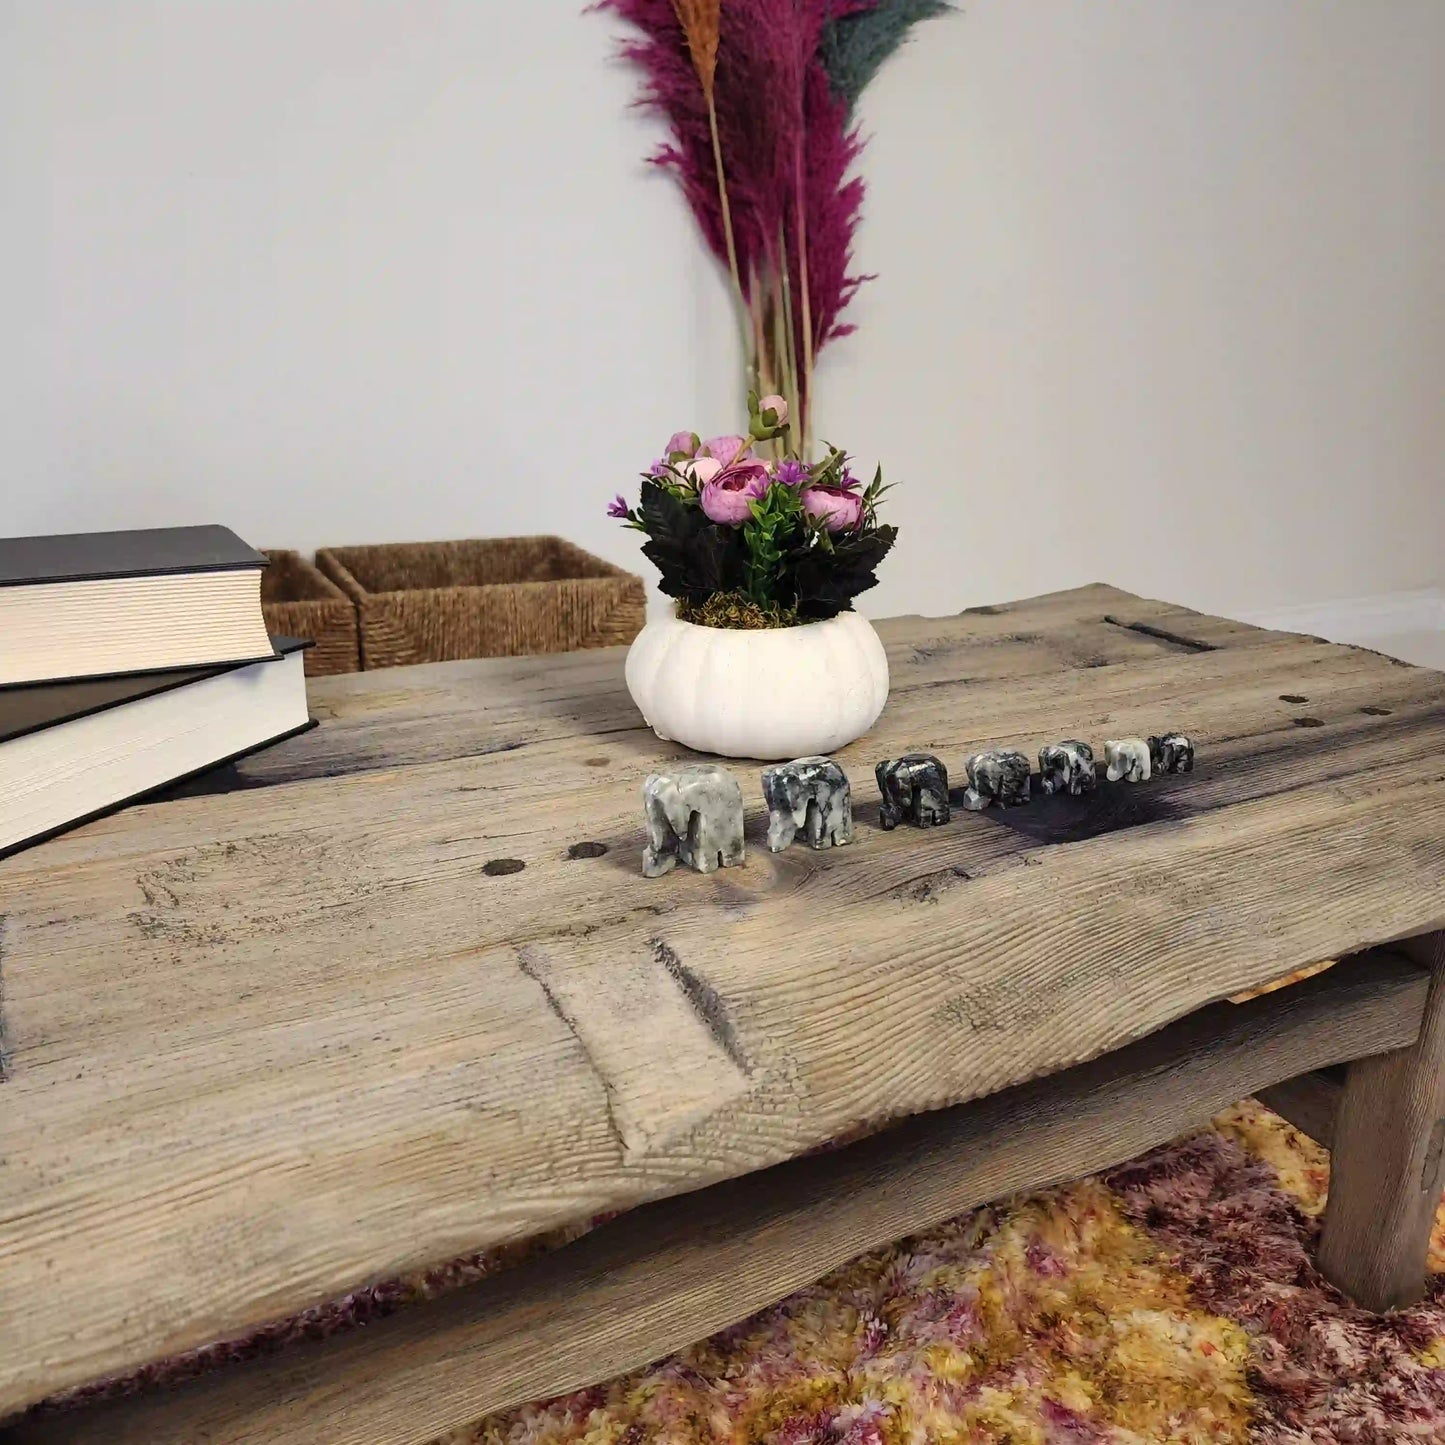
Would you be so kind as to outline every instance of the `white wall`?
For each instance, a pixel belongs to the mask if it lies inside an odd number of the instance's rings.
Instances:
[[[628,107],[635,77],[608,57],[617,25],[569,0],[0,0],[0,534],[224,519],[258,544],[295,545],[558,530],[624,563],[641,559],[600,510],[679,424],[720,431],[734,422],[736,382],[726,295],[669,183],[641,164],[656,132]],[[1445,4],[1434,0],[972,0],[965,14],[929,25],[865,98],[870,202],[858,262],[881,275],[856,305],[860,331],[822,361],[820,429],[897,477],[901,546],[866,611],[938,610],[1100,578],[1224,611],[1397,590],[1441,580],[1445,511],[1445,111]]]

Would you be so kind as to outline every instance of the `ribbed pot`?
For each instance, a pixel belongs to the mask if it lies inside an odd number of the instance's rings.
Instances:
[[[870,623],[854,611],[827,620],[790,628],[752,631],[704,627],[669,616],[649,621],[630,647],[625,672],[629,692],[658,737],[701,751],[725,756],[775,760],[830,753],[861,736],[875,723],[888,697],[889,673],[884,647]]]

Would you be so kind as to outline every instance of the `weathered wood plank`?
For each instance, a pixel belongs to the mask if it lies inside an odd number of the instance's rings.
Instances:
[[[1147,658],[975,681],[951,658],[944,677],[900,691],[872,737],[843,754],[864,798],[872,758],[908,746],[934,746],[952,761],[974,745],[1185,726],[1204,744],[1195,775],[1107,794],[1098,834],[1051,832],[1043,805],[1006,816],[970,815],[928,835],[878,832],[864,803],[858,845],[829,854],[751,852],[747,869],[654,882],[636,875],[638,780],[669,751],[637,727],[598,741],[584,729],[477,756],[448,756],[452,741],[399,758],[388,740],[367,770],[137,809],[0,864],[9,1077],[0,1090],[0,1288],[30,1302],[22,1313],[0,1309],[0,1408],[275,1318],[375,1278],[778,1162],[854,1127],[976,1096],[1109,1050],[1202,1005],[1314,961],[1445,924],[1445,779],[1439,775],[1445,678],[1340,648],[1253,634],[1158,607],[1138,613],[1211,652],[1118,628]],[[1121,597],[1048,601],[1036,631],[1077,626]],[[970,622],[1002,649],[1032,649],[1018,615],[1006,610]],[[414,705],[418,677],[375,706],[376,726]],[[502,856],[525,861],[523,872],[487,878],[481,864]],[[606,857],[574,862],[569,843],[604,841]],[[530,711],[501,688],[487,706]]]
[[[1400,946],[1431,972],[1432,985],[1419,1038],[1408,1046],[1352,1063],[1334,1120],[1330,1185],[1319,1252],[1320,1270],[1366,1309],[1398,1309],[1419,1300],[1425,1292],[1427,1247],[1445,1179],[1445,931],[1407,941]]]
[[[614,734],[645,730],[622,682],[621,648],[548,658],[486,659],[326,679],[312,685],[313,709],[329,726],[283,749],[274,749],[244,760],[218,778],[198,780],[180,791],[194,793],[226,786],[254,786],[508,750],[539,742],[578,737],[595,751]],[[1164,604],[1145,602],[1101,585],[946,618],[897,617],[876,624],[889,654],[894,702],[916,688],[999,682],[1013,687],[1023,678],[1178,658],[1179,647],[1153,633],[1172,625],[1178,635],[1233,649],[1267,646],[1300,655],[1321,650],[1313,639],[1267,632]]]
[[[1069,728],[1087,735],[1157,729],[1162,714],[1176,719],[1205,744],[1208,757],[1243,763],[1262,748],[1306,761],[1316,752],[1399,725],[1404,709],[1434,726],[1445,697],[1445,678],[1427,671],[1396,668],[1381,659],[1333,647],[1284,648],[1199,654],[1162,653],[1149,662],[989,682],[957,681],[926,686],[892,702],[872,734],[840,755],[859,777],[859,797],[869,797],[871,763],[889,751],[916,746],[941,748],[951,757],[990,742],[1032,750]],[[616,797],[631,814],[637,780],[660,761],[684,754],[637,726],[609,735],[523,740],[505,728],[479,735],[470,721],[489,711],[475,699],[430,722],[437,741],[423,749],[389,735],[384,746],[350,742],[330,760],[344,773],[375,769],[361,778],[312,779],[329,817],[344,809],[347,799],[362,799],[361,810],[379,811],[385,801],[366,789],[397,768],[453,762],[457,789],[498,789],[486,802],[512,806],[513,815],[603,784],[621,785]],[[157,850],[172,837],[189,842],[235,817],[252,828],[292,823],[309,810],[302,795],[199,798],[127,811],[4,862],[0,881],[34,868],[45,872],[113,848]],[[258,767],[273,757],[285,780],[296,772],[291,750],[309,739],[328,739],[335,729],[329,725],[255,758]],[[423,785],[409,775],[391,782],[396,792]],[[482,800],[469,794],[473,818]],[[515,782],[524,776],[531,784],[525,793]]]
[[[1214,1112],[1282,1075],[1410,1042],[1419,1027],[1428,982],[1420,969],[1384,954],[1348,962],[1328,976],[1243,1006],[1217,1006],[1099,1061],[986,1100],[917,1119],[840,1152],[793,1162],[681,1199],[645,1207],[533,1265],[353,1333],[117,1405],[34,1420],[14,1433],[15,1445],[200,1445],[314,1445],[419,1445],[492,1411],[581,1387],[639,1366],[753,1313],[863,1251],[996,1197],[1108,1167],[1207,1120]]]
[[[1329,1075],[1321,1072],[1310,1072],[1257,1091],[1256,1097],[1269,1108],[1323,1147],[1330,1149],[1342,1091],[1341,1084]]]

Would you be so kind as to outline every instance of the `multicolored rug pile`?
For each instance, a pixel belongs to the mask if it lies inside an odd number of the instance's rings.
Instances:
[[[497,1416],[448,1437],[446,1445],[956,1445],[1150,1445],[1154,1442],[1266,1442],[1270,1445],[1378,1445],[1445,1440],[1445,1210],[1432,1240],[1432,1289],[1422,1305],[1385,1317],[1354,1309],[1315,1273],[1310,1260],[1328,1181],[1328,1154],[1267,1110],[1246,1102],[1214,1121],[1214,1126],[1097,1177],[987,1207],[855,1261],[775,1307],[661,1363],[595,1388]]]

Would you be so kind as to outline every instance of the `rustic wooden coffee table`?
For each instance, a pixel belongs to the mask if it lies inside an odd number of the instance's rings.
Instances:
[[[1420,1293],[1428,1221],[1441,1189],[1445,1104],[1445,677],[1361,651],[1268,632],[1094,587],[959,616],[886,622],[894,695],[874,734],[842,755],[860,798],[858,842],[833,853],[763,851],[757,778],[746,772],[751,848],[744,870],[642,879],[640,780],[675,751],[644,730],[622,686],[618,652],[418,668],[315,683],[320,728],[167,801],[133,809],[0,864],[0,1415],[61,1389],[248,1329],[397,1273],[614,1210],[623,1216],[544,1258],[373,1326],[117,1406],[22,1422],[16,1440],[422,1442],[485,1411],[607,1377],[745,1316],[858,1252],[987,1199],[1119,1162],[1259,1090],[1334,1146],[1335,1175],[1321,1252],[1322,1269],[1365,1304],[1386,1308]],[[1199,740],[1196,773],[1103,792],[1095,802],[968,815],[929,833],[877,830],[872,761],[910,747],[936,751],[954,766],[975,746],[1147,733],[1171,724]],[[1335,969],[1239,1005],[1223,1000],[1335,956]],[[1318,1070],[1352,1059],[1345,1084]]]

